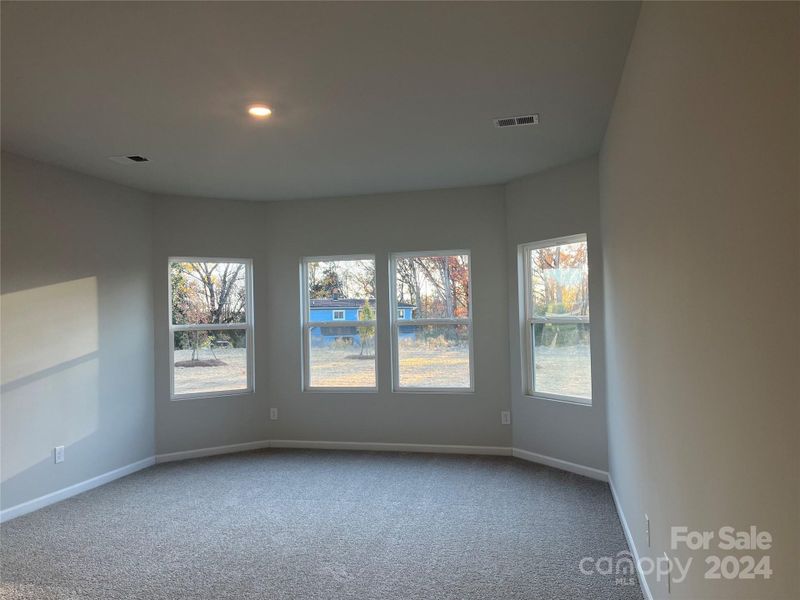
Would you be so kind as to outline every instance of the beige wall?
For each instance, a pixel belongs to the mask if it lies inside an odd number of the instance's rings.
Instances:
[[[513,415],[513,441],[516,448],[606,471],[607,467],[603,324],[602,250],[600,232],[597,159],[591,158],[522,178],[506,185],[507,261],[509,297],[510,387]],[[521,340],[520,309],[517,267],[518,245],[581,233],[587,234],[590,268],[592,383],[592,403],[589,407],[527,396],[523,385],[526,356]]]
[[[798,420],[799,389],[798,320],[800,263],[798,259],[798,29],[800,4],[644,3],[601,155],[601,198],[603,221],[610,470],[637,547],[646,556],[657,557],[670,550],[669,532],[672,525],[711,530],[727,524],[744,530],[751,525],[771,531],[776,541],[771,553],[774,576],[769,582],[705,581],[702,552],[686,583],[672,587],[672,598],[797,598],[800,523]],[[667,598],[666,583],[649,579],[655,598]],[[644,535],[644,513],[651,518],[652,546],[648,549]]]
[[[2,417],[2,505],[4,509],[152,456],[154,449],[152,263],[151,253],[152,205],[146,194],[4,153],[2,157],[2,259],[0,313],[2,325],[2,399],[0,406]],[[65,462],[55,465],[52,448],[65,445]]]

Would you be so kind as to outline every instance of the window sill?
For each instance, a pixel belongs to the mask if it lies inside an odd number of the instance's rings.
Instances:
[[[391,390],[397,394],[429,394],[452,395],[465,395],[474,394],[475,392],[474,388],[399,388]]]
[[[593,406],[591,399],[585,399],[577,397],[551,395],[535,393],[533,394],[529,392],[524,394],[525,398],[555,402],[590,408]]]
[[[170,397],[170,401],[181,401],[205,399],[222,398],[227,397],[248,395],[252,395],[254,391],[253,387],[248,389],[213,392],[205,392],[189,394],[173,395]]]
[[[335,387],[309,387],[302,390],[303,393],[347,393],[370,394],[378,394],[378,388],[357,388]]]

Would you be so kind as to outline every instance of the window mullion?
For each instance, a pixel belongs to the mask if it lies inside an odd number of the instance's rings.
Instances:
[[[589,317],[583,317],[559,316],[557,317],[533,317],[528,320],[537,324],[589,324],[590,322]]]
[[[203,324],[175,324],[171,325],[170,330],[175,332],[182,331],[213,331],[238,330],[247,329],[250,325],[246,322],[242,322],[240,323],[225,323],[221,324],[217,323]]]

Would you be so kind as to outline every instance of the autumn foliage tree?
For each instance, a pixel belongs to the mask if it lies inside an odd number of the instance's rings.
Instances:
[[[588,316],[589,312],[588,277],[586,247],[586,243],[572,243],[533,250],[531,257],[532,295],[537,314],[544,315],[548,314],[557,315]]]

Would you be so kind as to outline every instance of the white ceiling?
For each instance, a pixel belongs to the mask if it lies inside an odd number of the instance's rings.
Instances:
[[[344,195],[497,183],[595,153],[601,143],[639,8],[638,3],[466,3],[2,2],[2,145],[6,150],[149,191],[187,195],[264,200]],[[540,126],[495,129],[493,117],[541,112]],[[245,112],[246,104],[261,101],[273,107],[274,117],[256,124]],[[121,166],[108,156],[137,153],[151,158],[149,163]]]

